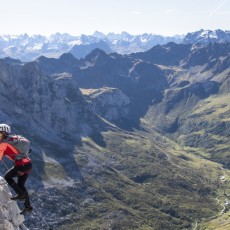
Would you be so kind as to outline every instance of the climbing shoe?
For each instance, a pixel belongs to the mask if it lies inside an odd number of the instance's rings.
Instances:
[[[32,212],[33,209],[32,206],[27,206],[29,207],[25,207],[20,213],[22,215],[23,215],[28,212]]]
[[[25,195],[17,195],[9,198],[12,200],[25,200]]]

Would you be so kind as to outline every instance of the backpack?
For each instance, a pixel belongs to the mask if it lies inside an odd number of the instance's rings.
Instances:
[[[28,157],[32,150],[31,151],[30,145],[30,141],[24,137],[19,135],[9,135],[6,140],[7,143],[11,145],[19,151],[20,152],[16,155],[15,160],[19,160]]]

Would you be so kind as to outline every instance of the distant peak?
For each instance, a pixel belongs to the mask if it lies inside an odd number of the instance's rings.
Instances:
[[[106,35],[101,32],[97,31],[95,31],[92,36],[100,38],[104,38],[105,36]]]
[[[76,60],[76,58],[70,53],[65,53],[61,55],[59,59],[69,59]]]
[[[92,56],[99,55],[107,55],[106,52],[98,48],[96,48],[90,53]]]
[[[12,64],[21,64],[22,62],[18,59],[14,59],[9,57],[5,57],[4,60],[7,62],[5,63]]]
[[[102,50],[97,48],[95,49],[87,55],[86,54],[85,60],[96,62],[94,61],[98,60],[96,61],[101,60],[103,59],[103,60],[108,57],[108,54],[105,54],[107,53]]]

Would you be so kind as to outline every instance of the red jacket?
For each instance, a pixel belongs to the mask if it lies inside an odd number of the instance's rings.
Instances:
[[[16,157],[19,153],[19,151],[11,145],[7,143],[1,143],[0,146],[0,160],[2,160],[3,155],[4,155],[10,159],[11,160],[15,162],[15,166],[19,166],[21,165],[30,163],[30,159],[27,157],[19,160],[15,160]]]

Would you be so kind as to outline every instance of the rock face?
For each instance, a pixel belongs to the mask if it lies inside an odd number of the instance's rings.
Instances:
[[[10,199],[11,194],[9,189],[7,185],[5,180],[1,177],[0,178],[0,229],[3,230],[25,230],[27,229],[23,223],[24,222],[24,218],[22,214],[21,216],[20,213],[19,207],[18,207],[16,202],[11,200]]]
[[[29,130],[28,133],[32,133],[36,129],[36,133],[45,132],[56,135],[57,133],[63,137],[70,133],[76,133],[71,137],[76,138],[81,133],[85,133],[89,134],[94,122],[100,125],[100,120],[93,112],[84,98],[78,87],[77,82],[70,73],[65,73],[46,75],[40,70],[36,62],[28,63],[23,65],[19,64],[12,65],[8,64],[6,60],[0,60],[0,71],[1,77],[0,84],[1,106],[5,110],[0,112],[2,120],[11,121],[10,123],[14,123],[14,126],[24,126],[23,131]]]
[[[118,89],[105,87],[106,88],[87,90],[83,90],[83,93],[87,94],[91,103],[90,104],[93,108],[95,112],[104,118],[110,121],[119,119],[124,117],[128,115],[129,110],[128,106],[130,102],[130,101],[129,97],[128,97]]]

